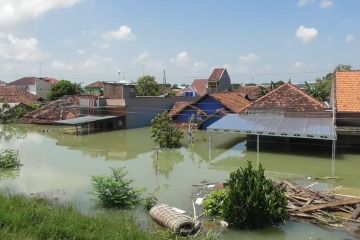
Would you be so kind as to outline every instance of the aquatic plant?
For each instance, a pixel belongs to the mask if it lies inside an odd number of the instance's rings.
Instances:
[[[223,189],[220,189],[213,192],[204,200],[203,205],[205,211],[205,215],[212,216],[221,216],[223,212],[223,205],[224,201],[227,196],[227,190]]]
[[[254,229],[263,227],[269,225],[278,225],[284,222],[288,218],[287,209],[287,201],[284,193],[275,187],[270,179],[266,178],[264,174],[264,169],[261,164],[260,164],[258,169],[253,169],[251,162],[249,161],[246,167],[238,169],[239,170],[230,173],[229,186],[229,191],[224,203],[223,215],[226,221],[232,226],[244,229]]]
[[[180,141],[183,137],[183,132],[179,129],[171,125],[171,119],[166,112],[163,113],[158,115],[152,120],[151,133],[152,133],[151,137],[154,138],[154,141],[159,144],[160,148],[176,148],[181,146],[181,141]]]
[[[5,150],[0,151],[0,169],[2,170],[13,169],[17,169],[21,166],[19,154],[17,150],[7,149],[3,149]]]
[[[92,176],[92,184],[95,190],[95,194],[97,195],[101,202],[104,207],[112,207],[117,208],[132,207],[136,205],[140,200],[139,195],[140,197],[141,190],[138,190],[131,187],[132,180],[126,179],[127,171],[123,168],[119,168],[117,169],[111,168],[112,172],[111,176],[101,176],[103,175],[96,176]]]

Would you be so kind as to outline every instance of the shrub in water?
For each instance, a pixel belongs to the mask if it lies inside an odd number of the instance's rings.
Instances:
[[[183,132],[179,129],[172,126],[170,117],[168,116],[166,112],[160,114],[153,119],[151,129],[152,137],[156,143],[158,143],[161,148],[176,148],[181,146],[181,142],[180,141],[182,137],[183,139]]]
[[[96,193],[104,207],[110,207],[120,208],[127,207],[132,207],[136,205],[140,201],[139,196],[141,191],[135,189],[130,186],[133,181],[126,178],[127,173],[125,169],[122,168],[116,169],[111,168],[112,172],[111,176],[92,176],[92,183]]]
[[[238,170],[234,172],[230,173],[229,186],[229,191],[224,203],[224,218],[230,225],[244,229],[253,229],[263,227],[269,225],[278,225],[284,222],[287,217],[287,202],[284,193],[275,187],[270,179],[266,178],[264,174],[264,170],[261,164],[257,170],[252,168],[251,162],[248,162],[247,167]]]
[[[5,149],[0,152],[0,169],[6,170],[7,169],[16,169],[20,167],[21,166],[20,159],[18,152],[19,151],[9,149]]]
[[[205,210],[205,215],[211,216],[210,215],[216,216],[221,215],[222,215],[223,211],[223,205],[224,201],[227,196],[227,190],[223,189],[221,189],[213,192],[206,198],[203,204],[203,206]]]
[[[154,194],[152,193],[150,194],[145,198],[144,203],[144,208],[148,211],[153,207],[155,206],[158,200]]]

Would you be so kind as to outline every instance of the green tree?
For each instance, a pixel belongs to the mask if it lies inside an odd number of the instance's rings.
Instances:
[[[133,181],[126,178],[128,172],[123,168],[115,169],[111,168],[112,172],[111,176],[92,176],[92,184],[98,197],[103,205],[103,206],[108,207],[122,208],[127,207],[132,207],[136,205],[140,200],[139,195],[140,197],[141,190],[134,189],[131,185]]]
[[[8,113],[7,113],[10,109],[10,105],[8,104],[6,100],[2,99],[0,99],[0,123],[4,124],[8,122]]]
[[[136,86],[137,95],[140,96],[156,96],[161,95],[160,87],[158,83],[156,81],[154,76],[146,75],[137,79]]]
[[[225,219],[231,226],[238,227],[242,229],[254,229],[264,227],[270,225],[278,225],[284,222],[288,218],[287,209],[287,201],[284,193],[275,187],[270,179],[266,178],[264,174],[264,169],[260,163],[259,169],[253,169],[250,160],[246,167],[242,168],[230,173],[228,196],[224,199],[224,205],[223,214]]]
[[[81,84],[75,83],[70,82],[72,81],[64,80],[59,81],[59,82],[52,86],[48,95],[48,99],[51,100],[55,100],[61,98],[62,96],[69,95],[73,95],[82,93],[83,91],[80,85]]]
[[[335,68],[336,71],[347,71],[352,70],[352,66],[351,65],[343,64],[338,64]]]
[[[181,146],[181,141],[180,141],[183,137],[183,132],[179,129],[171,125],[171,119],[167,114],[165,111],[164,113],[160,114],[153,119],[151,129],[152,137],[156,143],[158,143],[161,148],[176,148]]]
[[[330,89],[327,88],[328,84],[328,81],[322,80],[317,82],[313,85],[311,85],[306,82],[305,83],[305,91],[309,94],[318,99],[322,101],[326,101],[328,98],[330,94]]]

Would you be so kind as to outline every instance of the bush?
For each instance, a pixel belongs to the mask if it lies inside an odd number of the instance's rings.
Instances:
[[[172,126],[170,117],[168,116],[166,112],[165,112],[161,114],[160,114],[153,119],[152,122],[151,130],[152,136],[150,137],[154,138],[154,141],[159,144],[161,148],[176,148],[181,146],[181,142],[180,141],[182,137],[183,139],[183,132],[179,129]]]
[[[150,194],[145,198],[144,203],[144,209],[148,211],[153,207],[155,206],[158,200],[154,194],[152,193]]]
[[[52,86],[48,95],[48,99],[51,100],[55,100],[61,98],[62,96],[69,95],[73,95],[82,93],[83,91],[81,88],[80,84],[76,83],[72,83],[71,81],[65,80],[60,80],[60,81]]]
[[[270,179],[267,179],[264,174],[264,170],[261,164],[257,170],[252,168],[251,162],[248,162],[247,167],[238,170],[234,172],[230,173],[229,186],[229,191],[224,203],[224,218],[230,225],[244,229],[253,229],[263,227],[269,225],[278,225],[284,222],[287,217],[287,202],[284,193],[275,187]]]
[[[205,215],[211,216],[218,216],[222,215],[223,211],[223,205],[224,201],[227,196],[227,190],[223,189],[221,189],[213,192],[206,198],[203,204],[203,206],[205,210]]]
[[[18,151],[9,149],[5,149],[0,152],[0,169],[4,170],[9,169],[17,169],[21,167],[20,159]]]
[[[132,207],[136,205],[140,201],[139,196],[141,191],[135,189],[130,186],[133,181],[126,179],[127,172],[123,168],[115,169],[111,168],[112,172],[111,176],[92,176],[92,183],[96,193],[104,207],[112,207],[117,208]]]

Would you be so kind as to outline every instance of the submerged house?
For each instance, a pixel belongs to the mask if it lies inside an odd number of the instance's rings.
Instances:
[[[222,92],[231,90],[231,80],[226,68],[215,68],[212,73],[208,79],[195,79],[189,87],[184,90],[184,96],[191,97],[199,96],[203,96],[208,93]]]
[[[335,110],[336,114],[336,125],[339,130],[346,128],[350,130],[355,128],[353,127],[360,127],[360,71],[335,71],[334,75],[332,88],[334,96],[332,96],[332,100],[333,100],[331,104]]]
[[[218,120],[228,113],[241,113],[244,109],[244,108],[250,104],[250,102],[237,92],[218,92],[220,93],[207,94],[203,96],[194,102],[191,103],[187,102],[179,102],[175,103],[172,109],[170,110],[169,115],[177,125],[186,125],[191,120],[198,127],[202,129],[206,129],[210,125]]]

